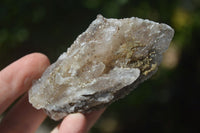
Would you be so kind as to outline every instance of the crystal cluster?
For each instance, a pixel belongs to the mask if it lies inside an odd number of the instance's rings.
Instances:
[[[36,109],[44,109],[51,118],[55,120],[61,119],[69,113],[79,112],[86,113],[106,106],[118,99],[123,97],[136,87],[140,83],[153,75],[156,71],[161,61],[162,54],[168,47],[174,35],[174,30],[169,26],[165,24],[160,24],[155,22],[134,17],[122,19],[107,19],[100,15],[98,15],[96,19],[91,23],[87,30],[80,35],[78,37],[68,50],[61,55],[56,62],[49,67],[47,69],[39,80],[35,82],[29,92],[29,101]]]

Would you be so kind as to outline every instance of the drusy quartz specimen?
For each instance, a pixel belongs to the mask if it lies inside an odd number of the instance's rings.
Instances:
[[[165,24],[160,24],[155,22],[134,17],[122,19],[107,19],[100,15],[98,15],[96,19],[91,23],[87,30],[80,35],[78,37],[67,51],[62,54],[55,63],[54,63],[49,67],[47,69],[39,80],[35,82],[29,92],[29,101],[36,109],[44,109],[51,118],[55,120],[58,120],[70,113],[79,112],[86,113],[106,106],[116,100],[125,96],[138,85],[155,73],[161,61],[162,54],[168,47],[174,35],[174,30],[169,26]]]

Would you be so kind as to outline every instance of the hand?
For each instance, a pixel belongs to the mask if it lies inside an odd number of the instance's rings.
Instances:
[[[42,110],[35,110],[32,106],[28,101],[28,97],[27,92],[32,85],[32,81],[38,79],[44,71],[49,65],[49,60],[45,55],[37,53],[33,53],[22,58],[8,66],[0,72],[0,115],[18,98],[22,96],[19,100],[8,112],[3,119],[0,124],[0,129],[1,133],[34,133],[47,116]],[[84,115],[80,113],[72,114],[64,118],[60,125],[55,128],[51,133],[86,133],[91,127],[99,117],[104,110],[103,108],[102,110],[93,112],[89,114]]]

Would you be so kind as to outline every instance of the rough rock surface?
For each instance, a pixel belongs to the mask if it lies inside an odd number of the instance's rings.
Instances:
[[[51,65],[44,73],[42,77],[37,81],[33,85],[29,92],[29,101],[36,109],[44,109],[51,118],[55,120],[58,120],[70,113],[79,112],[85,113],[108,105],[112,102],[126,95],[139,84],[154,74],[162,58],[162,54],[168,47],[174,34],[174,30],[169,26],[165,24],[161,24],[151,21],[133,17],[132,18],[118,19],[107,19],[100,15],[98,15],[96,20],[93,21],[87,30],[80,35],[78,37],[68,50],[61,55],[56,62]]]

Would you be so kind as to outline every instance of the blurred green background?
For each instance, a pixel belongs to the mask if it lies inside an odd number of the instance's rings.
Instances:
[[[96,18],[97,14],[101,14],[106,17],[122,18],[136,16],[134,17],[146,18],[155,21],[165,23],[171,26],[175,29],[175,35],[169,49],[164,55],[163,61],[157,73],[152,78],[141,85],[129,95],[125,98],[111,105],[105,112],[90,132],[93,133],[177,133],[195,133],[200,132],[199,128],[200,120],[200,100],[198,91],[200,88],[200,34],[200,0],[56,0],[0,0],[0,70],[12,62],[25,55],[34,52],[40,52],[46,54],[52,62],[56,61],[59,55],[67,49],[73,42],[77,36],[85,30],[92,21]],[[38,131],[44,133],[49,131],[58,123],[47,119]]]

